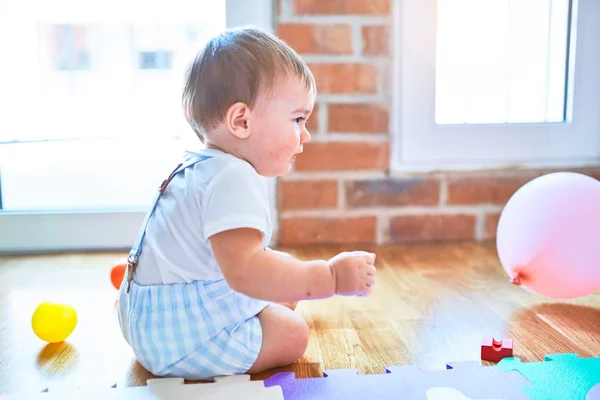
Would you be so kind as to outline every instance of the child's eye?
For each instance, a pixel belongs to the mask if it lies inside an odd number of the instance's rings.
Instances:
[[[306,119],[303,117],[299,117],[294,120],[296,123],[301,123],[299,122]]]

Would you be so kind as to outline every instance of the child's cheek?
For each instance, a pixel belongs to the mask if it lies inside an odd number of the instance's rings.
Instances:
[[[279,161],[281,157],[281,152],[279,151],[273,150],[269,153],[269,157],[270,161]]]
[[[294,143],[279,143],[278,145],[273,147],[269,154],[272,161],[281,161],[288,162],[298,150],[298,146]]]
[[[270,153],[270,160],[273,162],[279,162],[284,161],[285,158],[290,158],[286,156],[286,152],[280,150],[278,151],[274,151]]]

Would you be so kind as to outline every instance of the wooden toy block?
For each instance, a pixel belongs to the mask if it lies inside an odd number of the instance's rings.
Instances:
[[[513,357],[513,343],[512,339],[508,339],[504,338],[501,340],[496,340],[495,338],[485,337],[482,342],[481,347],[481,359],[487,361],[497,362],[505,358],[509,357]]]

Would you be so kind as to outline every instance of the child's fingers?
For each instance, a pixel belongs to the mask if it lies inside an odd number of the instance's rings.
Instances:
[[[353,254],[357,257],[362,259],[366,261],[367,263],[372,264],[375,262],[376,255],[373,253],[368,252],[364,251],[354,251]]]
[[[361,258],[368,264],[374,264],[376,256],[372,253],[364,253],[363,257]]]

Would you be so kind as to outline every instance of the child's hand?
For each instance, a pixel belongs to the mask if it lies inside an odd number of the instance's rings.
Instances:
[[[335,293],[342,295],[368,295],[371,291],[371,287],[374,283],[375,273],[374,261],[376,256],[372,253],[361,251],[354,251],[352,252],[343,252],[335,256],[328,261],[331,267],[335,283]]]

